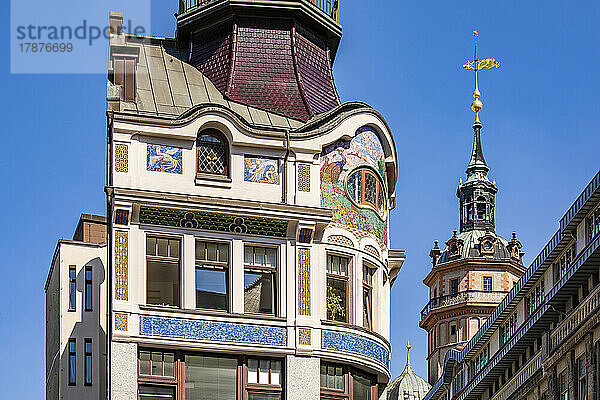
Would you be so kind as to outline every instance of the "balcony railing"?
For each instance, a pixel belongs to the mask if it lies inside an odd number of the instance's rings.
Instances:
[[[466,302],[499,304],[508,292],[500,291],[490,291],[468,290],[449,295],[433,298],[421,312],[421,321],[426,317],[428,313],[436,309],[453,305]]]
[[[506,400],[518,390],[527,380],[531,379],[534,375],[542,366],[542,352],[538,350],[538,353],[523,366],[515,375],[492,396],[490,400]]]
[[[600,285],[598,285],[563,321],[554,329],[550,335],[550,347],[551,351],[563,342],[564,339],[568,337],[576,331],[584,321],[599,310],[600,304]]]
[[[298,1],[303,1],[312,4],[322,12],[339,24],[340,20],[339,18],[340,12],[340,0],[295,0]],[[179,0],[179,14],[183,14],[190,11],[201,8],[205,6],[221,0]]]

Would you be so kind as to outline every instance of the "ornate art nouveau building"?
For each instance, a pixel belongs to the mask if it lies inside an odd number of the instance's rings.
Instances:
[[[340,103],[330,70],[341,35],[337,2],[316,4],[303,0],[268,2],[218,0],[205,2],[181,2],[176,39],[127,35],[122,32],[123,15],[111,13],[107,109],[108,123],[107,179],[108,251],[106,259],[107,314],[98,314],[106,323],[108,372],[88,387],[81,383],[81,369],[60,370],[76,374],[75,385],[61,387],[60,397],[84,391],[106,384],[108,399],[376,399],[390,377],[389,292],[404,260],[403,251],[389,249],[389,213],[394,207],[397,161],[393,137],[382,115],[362,102]],[[83,339],[73,337],[76,361],[83,352]]]

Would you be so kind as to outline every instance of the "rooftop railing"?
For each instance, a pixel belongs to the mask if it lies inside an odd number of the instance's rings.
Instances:
[[[303,1],[313,5],[322,12],[337,23],[339,24],[340,20],[339,16],[340,6],[340,0],[295,0],[298,1]],[[201,8],[210,4],[217,2],[221,0],[179,0],[179,14],[183,14]]]
[[[538,353],[531,359],[504,385],[491,397],[491,400],[507,400],[512,395],[526,382],[533,377],[538,370],[542,367],[542,352],[538,350]]]
[[[466,302],[499,304],[506,295],[508,293],[504,291],[490,291],[469,290],[430,299],[430,301],[421,312],[421,321],[426,317],[428,313],[436,309]]]

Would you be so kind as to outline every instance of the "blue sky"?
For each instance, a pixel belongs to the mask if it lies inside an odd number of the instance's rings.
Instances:
[[[407,260],[392,291],[392,375],[397,376],[405,365],[405,344],[409,339],[413,348],[410,362],[419,374],[426,376],[426,335],[418,326],[420,311],[427,301],[427,292],[422,280],[430,269],[429,251],[435,239],[445,242],[458,226],[456,187],[466,168],[472,145],[472,75],[460,67],[472,54],[472,29],[479,29],[479,56],[499,59],[502,68],[481,73],[483,144],[491,179],[497,180],[497,232],[506,237],[516,230],[526,252],[527,266],[558,227],[557,221],[598,170],[600,82],[596,76],[600,53],[597,24],[600,14],[600,3],[593,1],[518,1],[486,2],[408,1],[373,1],[342,0],[341,12],[344,35],[333,70],[342,101],[363,100],[383,113],[395,135],[399,161],[396,209],[392,212],[391,239],[393,248],[406,250]],[[4,189],[1,197],[4,267],[0,290],[0,376],[4,376],[6,398],[37,399],[44,395],[45,301],[43,287],[57,238],[71,238],[80,212],[104,213],[105,105],[106,77],[102,74],[10,74],[10,34],[0,43],[3,59],[0,69],[2,132],[6,141],[0,166]],[[173,36],[177,0],[154,1],[151,8],[152,35]],[[0,11],[8,19],[8,2],[1,2]]]

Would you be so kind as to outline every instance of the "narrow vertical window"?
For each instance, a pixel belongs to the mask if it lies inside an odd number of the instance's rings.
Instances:
[[[196,308],[228,311],[229,296],[228,295],[228,276],[229,254],[229,245],[226,243],[218,243],[201,241],[197,241],[195,250],[196,262]]]
[[[69,381],[69,385],[76,385],[76,339],[70,338],[68,344],[68,360],[69,376],[68,374]]]
[[[244,251],[244,313],[250,313],[269,314],[274,315],[276,312],[276,283],[277,260],[277,251],[273,248],[267,248],[252,246],[245,246]]]
[[[374,269],[364,266],[363,269],[363,326],[368,329],[373,329],[372,312],[372,302],[373,280]]]
[[[85,269],[85,311],[92,311],[93,288],[92,281],[93,283],[92,266],[86,266]]]
[[[72,311],[76,309],[76,268],[73,264],[69,268],[69,310]]]
[[[85,362],[84,366],[85,370],[85,385],[92,386],[92,339],[86,338],[84,342],[84,350]]]
[[[452,279],[451,282],[451,294],[454,295],[458,293],[459,291],[459,279]]]
[[[179,307],[180,303],[180,239],[160,237],[152,237],[148,236],[146,240],[147,274],[147,304],[165,305]]]
[[[560,388],[560,400],[569,400],[568,379],[568,374],[566,370],[565,372],[561,373],[559,378]]]
[[[488,276],[484,276],[486,277],[483,277],[483,290],[487,292],[491,292],[492,290],[492,277]]]
[[[578,400],[588,400],[587,381],[587,360],[585,356],[578,360]]]
[[[348,287],[349,283],[348,274],[349,258],[331,255],[327,255],[327,292],[326,299],[327,319],[342,322],[349,322],[348,315],[348,295],[349,291]]]

